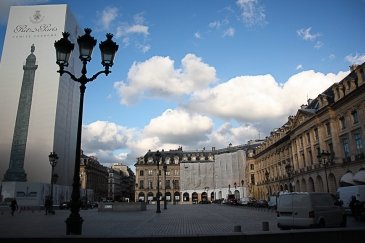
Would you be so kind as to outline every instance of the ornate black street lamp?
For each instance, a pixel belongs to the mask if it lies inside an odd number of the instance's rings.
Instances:
[[[58,160],[58,156],[55,152],[51,152],[49,155],[49,160],[51,167],[51,186],[49,200],[50,198],[50,211],[53,215],[54,214],[53,205],[53,185],[55,178],[54,172],[54,168],[57,164]]]
[[[90,78],[86,77],[87,72],[86,65],[91,59],[91,55],[94,47],[97,41],[90,34],[92,30],[86,27],[84,36],[79,36],[77,40],[79,47],[79,57],[83,64],[80,78],[76,78],[73,74],[63,68],[68,66],[69,57],[74,48],[74,44],[68,40],[69,34],[70,33],[64,32],[62,38],[54,43],[57,61],[56,62],[60,68],[57,72],[62,76],[65,73],[69,75],[73,81],[80,83],[80,98],[78,120],[77,135],[74,174],[70,208],[71,212],[70,216],[66,219],[66,234],[81,235],[82,231],[82,224],[83,220],[80,216],[79,212],[81,204],[80,197],[80,166],[81,144],[82,119],[83,113],[83,109],[84,95],[87,83],[93,81],[101,74],[107,75],[112,72],[108,69],[113,65],[115,54],[118,49],[118,45],[112,40],[113,35],[109,33],[106,35],[107,39],[99,44],[100,52],[101,50],[102,65],[104,66],[105,70],[97,72]]]
[[[318,162],[323,164],[324,165],[325,175],[326,181],[327,191],[329,194],[329,187],[327,173],[327,169],[332,163],[331,157],[332,157],[330,152],[322,150],[322,153],[317,155],[318,161]]]
[[[160,195],[159,186],[160,188],[159,173],[160,175],[159,165],[161,157],[161,153],[157,150],[157,152],[155,154],[155,161],[157,164],[157,197],[156,195],[157,202],[157,206],[156,213],[161,213],[160,206]]]
[[[166,211],[167,207],[166,194],[166,177],[167,165],[164,161],[163,167],[164,175],[164,183],[165,181],[164,186],[164,208]]]

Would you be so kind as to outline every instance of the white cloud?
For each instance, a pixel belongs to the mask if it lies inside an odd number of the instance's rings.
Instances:
[[[241,16],[242,20],[245,24],[248,27],[252,27],[254,26],[266,24],[266,16],[264,7],[260,4],[258,0],[237,0],[236,3],[240,9],[241,11]]]
[[[216,80],[216,72],[214,68],[205,63],[198,57],[193,54],[188,54],[181,60],[181,69],[175,69],[173,60],[168,57],[155,56],[143,62],[133,64],[128,73],[128,83],[122,82],[124,81],[116,82],[114,85],[122,99],[120,103],[129,104],[136,102],[143,94],[147,92],[152,96],[161,98],[163,97],[167,98],[177,96],[187,95],[196,90],[199,90],[207,87],[208,85]]]
[[[351,64],[361,64],[365,62],[365,54],[361,55],[356,53],[355,55],[350,54],[345,57],[345,60]]]
[[[236,127],[234,127],[231,123],[227,122],[226,122],[213,132],[212,133],[210,137],[209,144],[206,144],[207,147],[210,146],[218,148],[222,148],[227,147],[229,143],[232,143],[232,145],[239,145],[245,143],[249,140],[258,138],[259,131],[254,126],[250,125],[241,124],[240,126]]]
[[[321,41],[317,41],[314,47],[314,48],[319,49],[322,47],[323,47],[324,43]]]
[[[207,134],[210,133],[213,127],[213,122],[209,117],[198,114],[193,114],[189,113],[185,110],[180,109],[176,110],[168,109],[162,115],[151,120],[149,124],[145,127],[144,132],[144,136],[154,137],[154,136],[158,137],[161,143],[168,144],[188,144],[193,141],[195,142],[207,139]]]
[[[201,112],[226,119],[234,119],[243,122],[253,122],[276,119],[277,120],[284,120],[289,115],[295,113],[299,106],[304,103],[308,97],[314,98],[326,89],[332,84],[340,80],[346,76],[348,72],[340,72],[337,74],[324,74],[310,70],[301,72],[290,77],[286,83],[280,85],[271,75],[249,76],[242,76],[234,78],[213,88],[195,92],[187,107],[197,112]]]
[[[297,65],[296,70],[302,70],[303,68],[302,64],[298,64],[300,65]]]
[[[142,12],[133,16],[133,23],[123,22],[119,24],[116,28],[116,35],[115,33],[116,38],[122,38],[122,43],[123,41],[124,46],[128,46],[131,44],[144,53],[148,52],[151,48],[152,48],[150,43],[149,45],[147,38],[150,34],[149,26],[145,23],[144,13]]]
[[[334,60],[336,58],[335,54],[330,54],[328,58],[331,60]]]
[[[131,26],[126,29],[126,33],[138,34],[142,34],[146,36],[149,35],[149,30],[148,32],[149,27],[145,25],[137,24],[132,26]]]
[[[149,44],[141,44],[137,43],[136,45],[138,49],[139,49],[144,53],[148,52],[151,48],[151,45]]]
[[[82,148],[86,154],[90,155],[94,155],[99,158],[104,162],[112,162],[110,158],[117,159],[112,156],[114,150],[122,149],[127,147],[128,141],[132,140],[134,135],[135,131],[134,129],[130,129],[123,127],[111,122],[105,121],[96,121],[87,125],[83,125],[82,138]]]
[[[224,31],[223,35],[224,37],[228,36],[229,37],[233,37],[235,34],[235,29],[232,27],[230,27]]]
[[[303,39],[303,40],[308,41],[314,41],[321,35],[318,33],[314,34],[310,33],[312,28],[313,27],[308,27],[310,28],[297,30],[297,35]]]
[[[198,39],[202,39],[201,33],[199,32],[195,32],[194,35],[195,38]]]
[[[109,7],[109,6],[104,9],[103,8],[102,12],[97,13],[100,19],[99,18],[98,25],[100,26],[102,30],[109,30],[111,24],[118,16],[118,8],[114,7]]]
[[[213,29],[219,29],[221,25],[221,23],[218,19],[217,21],[212,21],[214,22],[209,23],[209,27]]]

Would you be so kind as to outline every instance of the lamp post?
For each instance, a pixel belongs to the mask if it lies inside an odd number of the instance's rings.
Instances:
[[[51,152],[48,157],[49,157],[49,161],[51,166],[51,181],[50,198],[49,196],[50,202],[50,211],[53,215],[54,214],[53,205],[53,192],[54,174],[54,168],[57,164],[58,160],[58,156],[55,152]]]
[[[331,157],[331,153],[327,151],[322,150],[322,153],[317,155],[318,161],[318,162],[323,164],[324,165],[325,175],[326,181],[327,191],[329,194],[329,187],[327,173],[327,167],[328,167],[332,164]]]
[[[106,35],[107,39],[99,44],[99,46],[101,53],[102,62],[101,62],[105,69],[96,73],[90,78],[86,77],[87,72],[86,65],[91,59],[91,55],[94,47],[97,41],[90,34],[92,30],[86,27],[84,36],[79,36],[77,40],[79,48],[79,57],[83,64],[80,78],[76,78],[74,74],[64,69],[68,64],[69,58],[74,48],[74,44],[68,41],[69,33],[63,32],[63,37],[54,43],[56,51],[57,65],[58,63],[60,69],[57,71],[61,76],[66,73],[68,74],[73,81],[80,83],[80,97],[78,118],[77,135],[75,160],[72,191],[70,207],[71,213],[66,222],[66,235],[81,235],[82,231],[82,224],[83,220],[80,216],[79,212],[81,204],[80,197],[80,180],[79,176],[80,170],[81,141],[82,123],[83,109],[84,95],[87,83],[93,81],[101,74],[107,75],[112,72],[108,69],[113,65],[115,54],[118,49],[118,45],[112,40],[113,35],[109,33]]]
[[[270,195],[269,188],[269,172],[267,169],[265,172],[266,183],[267,185],[267,189],[268,199]]]
[[[157,152],[155,154],[155,160],[157,164],[157,197],[156,195],[157,202],[157,206],[156,213],[161,213],[160,206],[160,193],[159,189],[160,185],[159,180],[159,175],[160,173],[159,166],[161,155],[161,154],[157,149]]]
[[[164,189],[164,207],[165,211],[167,208],[166,193],[166,177],[167,165],[165,162],[163,166],[164,176],[164,183],[165,181],[164,186],[165,184]]]
[[[291,178],[293,170],[294,169],[292,167],[289,163],[285,165],[285,169],[288,176],[289,185],[288,186],[289,192],[292,192],[291,182]]]
[[[207,186],[205,187],[204,188],[206,192],[206,202],[207,204],[209,200],[208,195],[209,197],[208,191],[209,193],[209,187]]]

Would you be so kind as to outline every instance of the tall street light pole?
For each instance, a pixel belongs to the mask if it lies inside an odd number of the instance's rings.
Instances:
[[[266,183],[267,185],[267,189],[268,199],[270,197],[269,184],[269,172],[267,169],[265,172]]]
[[[102,65],[104,66],[105,70],[97,72],[90,78],[86,77],[87,72],[86,65],[91,59],[91,55],[94,47],[97,41],[90,34],[92,30],[86,27],[84,36],[79,36],[77,40],[78,43],[80,56],[79,57],[83,64],[80,78],[76,78],[74,74],[64,69],[68,64],[69,58],[74,48],[74,44],[68,41],[69,33],[63,32],[63,37],[54,43],[57,61],[56,62],[60,68],[57,72],[62,76],[64,74],[68,74],[73,81],[80,83],[80,96],[78,120],[76,148],[73,181],[70,207],[71,213],[66,222],[66,235],[81,235],[83,219],[81,218],[79,213],[81,204],[80,197],[80,166],[81,144],[82,119],[83,113],[83,109],[84,95],[87,83],[93,81],[101,74],[107,75],[112,72],[108,69],[113,65],[115,54],[118,49],[118,45],[112,40],[113,35],[109,33],[106,35],[107,39],[99,44],[100,52],[101,50]]]
[[[53,185],[55,177],[54,174],[54,168],[57,164],[58,160],[58,156],[55,152],[51,152],[49,155],[49,160],[51,167],[51,186],[50,195],[49,200],[50,198],[50,211],[53,215],[54,214],[53,205]]]
[[[159,180],[159,173],[160,175],[159,165],[161,157],[161,153],[157,150],[157,152],[155,154],[155,160],[157,164],[157,197],[156,195],[157,202],[157,206],[156,213],[161,213],[160,206],[160,193],[159,189],[160,185]]]
[[[164,177],[164,183],[165,181],[164,186],[164,208],[166,211],[167,207],[166,194],[166,178],[167,164],[166,165],[165,160],[163,165]]]
[[[329,194],[329,187],[327,173],[327,167],[333,162],[329,159],[331,158],[331,153],[327,151],[322,150],[322,153],[317,155],[318,161],[319,163],[323,163],[324,167],[326,183],[327,191]]]

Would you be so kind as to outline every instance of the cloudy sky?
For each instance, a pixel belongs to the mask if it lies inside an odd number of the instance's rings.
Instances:
[[[132,165],[149,150],[176,149],[181,145],[185,151],[227,147],[229,143],[236,145],[243,144],[252,139],[264,138],[274,129],[284,124],[308,98],[314,98],[332,84],[339,81],[348,74],[349,65],[365,62],[365,13],[365,0],[307,0],[303,1],[281,0],[273,1],[265,0],[183,0],[122,0],[87,1],[1,0],[0,5],[0,51],[3,44],[9,6],[14,5],[45,4],[68,4],[82,28],[88,27],[93,29],[92,35],[100,41],[105,39],[105,33],[114,33],[114,39],[120,46],[111,74],[88,84],[85,97],[82,147],[86,154],[96,156],[102,164],[117,162]],[[96,50],[88,69],[90,73],[101,69],[99,57]]]

